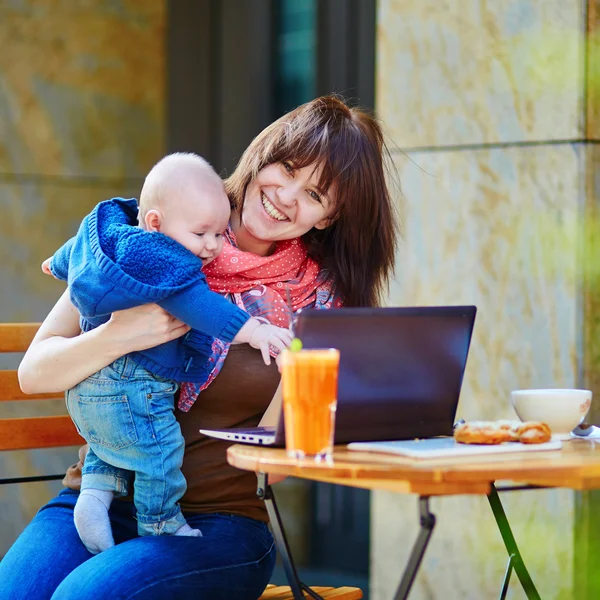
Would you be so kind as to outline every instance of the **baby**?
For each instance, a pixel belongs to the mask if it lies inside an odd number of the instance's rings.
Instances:
[[[136,201],[118,198],[100,203],[83,221],[77,234],[43,264],[43,270],[68,281],[72,302],[80,312],[82,331],[93,329],[108,321],[112,312],[146,303],[156,303],[193,328],[185,336],[157,347],[124,356],[67,391],[67,408],[78,430],[90,445],[82,473],[81,492],[74,511],[75,526],[84,545],[94,555],[114,545],[108,512],[114,495],[127,495],[132,472],[135,476],[134,498],[140,535],[172,534],[186,536],[203,535],[186,523],[178,503],[187,486],[181,470],[184,441],[174,414],[174,396],[179,381],[202,381],[212,369],[208,359],[214,337],[226,342],[247,343],[260,350],[269,365],[269,345],[281,350],[291,342],[290,331],[259,321],[209,288],[200,268],[217,257],[223,248],[223,233],[229,224],[230,206],[221,179],[203,159],[193,154],[172,154],[160,160],[147,175],[140,196],[139,215]]]

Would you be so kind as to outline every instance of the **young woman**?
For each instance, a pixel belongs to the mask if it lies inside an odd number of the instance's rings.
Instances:
[[[41,509],[0,563],[0,597],[15,599],[135,598],[140,599],[256,599],[269,581],[275,562],[275,548],[267,526],[268,519],[262,502],[256,496],[256,475],[229,467],[226,460],[227,443],[202,436],[198,430],[274,423],[279,375],[275,365],[265,366],[259,352],[249,347],[214,343],[212,377],[201,385],[183,385],[179,405],[178,417],[186,443],[183,471],[189,487],[180,504],[190,525],[203,531],[203,538],[182,538],[170,536],[138,537],[132,502],[116,500],[111,507],[111,520],[116,546],[98,555],[89,554],[78,537],[72,520],[78,491],[67,488]],[[221,256],[204,270],[210,286],[253,313],[279,325],[289,323],[288,289],[293,308],[376,305],[386,289],[393,264],[396,239],[395,213],[386,182],[384,164],[386,149],[379,124],[366,113],[350,108],[335,97],[321,97],[294,110],[265,129],[250,145],[226,185],[233,209],[229,242]],[[187,327],[151,304],[114,314],[107,324],[80,336],[78,315],[66,291],[48,315],[19,368],[20,383],[26,391],[54,392],[68,389],[124,354],[156,345],[187,333]]]

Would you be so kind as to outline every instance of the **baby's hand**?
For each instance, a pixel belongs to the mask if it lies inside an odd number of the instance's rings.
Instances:
[[[43,261],[41,268],[44,274],[54,276],[51,270],[50,269],[50,264],[53,257],[50,257]]]
[[[248,343],[255,348],[260,349],[264,361],[266,365],[270,365],[270,356],[269,347],[272,346],[280,352],[290,345],[293,335],[289,330],[269,324],[262,323],[253,330]]]

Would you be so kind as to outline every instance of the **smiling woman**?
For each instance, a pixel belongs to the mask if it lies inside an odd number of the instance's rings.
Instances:
[[[335,96],[327,96],[308,102],[280,118],[255,138],[243,155],[234,173],[225,183],[232,206],[232,228],[239,243],[256,254],[268,255],[275,249],[275,242],[301,237],[307,246],[309,255],[331,274],[346,306],[370,306],[380,301],[393,265],[396,235],[396,219],[384,173],[384,162],[388,157],[382,131],[377,121],[365,112],[348,106]]]

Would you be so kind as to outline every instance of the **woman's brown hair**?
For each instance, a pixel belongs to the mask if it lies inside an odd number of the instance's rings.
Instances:
[[[333,95],[319,98],[300,106],[277,120],[258,135],[243,154],[234,173],[224,182],[234,211],[241,209],[247,186],[263,167],[275,163],[288,162],[295,168],[301,168],[314,164],[322,167],[318,184],[319,191],[326,193],[330,188],[335,190],[336,204],[331,224],[323,230],[313,229],[303,236],[309,253],[332,278],[345,306],[374,306],[382,302],[393,269],[397,230],[396,216],[386,181],[384,160],[390,160],[380,125],[374,118],[360,109],[348,107],[343,101]]]

